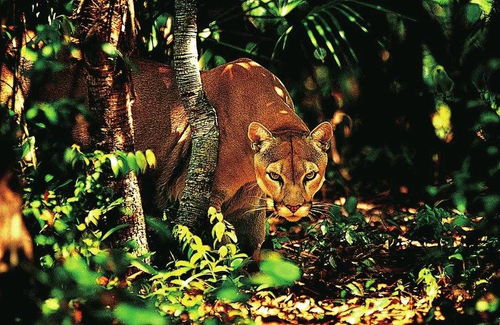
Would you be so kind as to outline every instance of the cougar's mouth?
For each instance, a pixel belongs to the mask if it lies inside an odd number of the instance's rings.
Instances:
[[[284,218],[288,221],[292,222],[296,222],[303,218],[308,216],[310,211],[311,206],[310,202],[299,205],[287,205],[282,202],[277,202],[270,198],[266,198],[266,203],[268,211],[273,211],[277,215]]]
[[[287,221],[292,222],[296,222],[303,218],[302,216],[297,216],[291,215],[293,216],[285,217],[284,217]]]

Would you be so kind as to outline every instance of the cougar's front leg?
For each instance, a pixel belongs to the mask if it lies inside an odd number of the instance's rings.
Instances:
[[[240,249],[245,253],[254,258],[254,260],[259,260],[261,247],[265,239],[265,231],[266,211],[255,211],[257,212],[244,213],[237,215],[228,216],[228,220],[235,228],[239,243]]]

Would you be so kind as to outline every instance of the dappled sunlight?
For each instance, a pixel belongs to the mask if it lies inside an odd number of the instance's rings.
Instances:
[[[171,324],[409,324],[421,323],[492,324],[498,322],[500,270],[498,266],[499,157],[500,67],[497,36],[500,2],[491,0],[368,1],[244,0],[238,2],[152,1],[110,3],[106,0],[36,1],[27,5],[10,0],[0,2],[0,230],[0,299],[3,323],[164,325]],[[123,116],[132,130],[120,127]],[[200,71],[183,67],[188,61]],[[197,100],[185,102],[184,94]]]
[[[238,62],[235,64],[242,67],[246,70],[249,71],[251,69],[251,65],[247,62]]]
[[[253,68],[261,66],[257,63],[253,61],[249,60],[245,60],[243,61],[238,61],[234,63],[230,63],[225,66],[221,74],[229,76],[229,78],[234,78],[234,71],[235,67],[239,67],[244,69],[244,70],[249,71]]]
[[[279,96],[283,98],[285,97],[285,93],[284,93],[283,89],[277,86],[274,86],[274,89],[275,91],[278,95]]]
[[[314,321],[354,324],[371,324],[375,323],[410,324],[423,321],[434,307],[433,316],[436,320],[446,321],[448,317],[432,304],[437,299],[451,299],[458,314],[465,314],[464,304],[472,297],[470,291],[451,282],[444,268],[432,271],[424,267],[418,270],[418,278],[407,277],[416,260],[439,249],[444,244],[430,237],[414,238],[423,219],[445,211],[440,209],[407,207],[391,207],[384,204],[356,200],[351,197],[340,197],[333,202],[337,205],[330,208],[330,214],[326,214],[310,223],[303,222],[297,225],[289,225],[288,232],[283,234],[283,221],[274,218],[270,230],[274,240],[287,235],[289,240],[279,242],[280,251],[287,257],[301,265],[304,272],[301,280],[281,296],[270,298],[263,294],[252,297],[250,312],[263,322],[282,321],[298,324]],[[449,249],[462,249],[477,239],[470,236],[475,226],[463,226],[464,215],[457,211],[444,217],[434,227],[442,225],[451,231]],[[333,250],[323,251],[315,240],[320,242],[325,233],[332,231],[330,227],[344,229],[325,240],[325,249],[333,241],[338,242]],[[462,262],[462,255],[451,255],[449,261],[460,268],[472,267]],[[385,240],[380,240],[378,244],[361,243],[380,234]],[[342,299],[325,299],[326,291]],[[364,237],[352,237],[354,232],[364,232]],[[386,236],[382,233],[393,233],[392,239]],[[359,220],[360,216],[365,220],[365,227]],[[487,243],[486,239],[481,239],[482,245]],[[341,221],[348,224],[338,225]]]
[[[440,139],[447,143],[453,139],[452,127],[451,122],[451,109],[446,103],[442,102],[437,104],[436,112],[432,114],[432,125],[434,126],[436,134]]]

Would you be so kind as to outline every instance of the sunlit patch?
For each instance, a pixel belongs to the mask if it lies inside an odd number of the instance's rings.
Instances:
[[[254,61],[249,61],[248,64],[252,66],[257,67],[261,65]]]
[[[332,152],[331,150],[332,159],[335,164],[339,164],[342,163],[342,156],[341,158],[340,154],[336,148],[332,146]]]
[[[233,78],[233,71],[232,71],[234,64],[227,64],[225,68],[223,69],[222,74],[228,73],[230,78]]]
[[[70,54],[72,58],[78,59],[82,59],[82,54],[80,50],[75,48],[73,48],[70,50]]]
[[[171,69],[165,66],[161,66],[158,68],[158,72],[161,73],[168,73]]]
[[[342,167],[339,171],[342,177],[347,180],[351,180],[352,178],[348,170],[349,169],[343,168]]]
[[[380,53],[381,60],[385,62],[389,60],[390,56],[390,52],[384,49]]]
[[[436,106],[436,112],[432,116],[432,123],[435,129],[435,132],[438,137],[447,143],[451,141],[453,137],[451,130],[452,130],[451,121],[451,109],[446,103],[442,102]]]
[[[272,211],[274,211],[274,203],[273,199],[268,197],[267,199],[266,197],[266,204],[267,210]]]
[[[190,126],[187,126],[183,133],[182,134],[179,140],[178,141],[179,144],[185,142],[190,134]]]
[[[249,63],[245,62],[240,62],[236,63],[236,64],[242,67],[246,70],[250,70],[251,66]]]
[[[277,94],[281,97],[283,98],[284,96],[284,92],[280,87],[276,86],[274,86],[274,89]]]
[[[486,141],[486,139],[484,135],[484,131],[481,129],[477,131],[476,132],[477,137],[479,137],[482,141]]]
[[[344,97],[342,93],[338,91],[333,91],[332,90],[331,95],[334,99],[338,107],[341,108],[344,106]]]
[[[170,34],[166,39],[166,45],[168,45],[173,42],[173,34]]]

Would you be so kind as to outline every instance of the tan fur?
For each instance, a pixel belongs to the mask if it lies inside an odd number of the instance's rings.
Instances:
[[[203,86],[210,103],[216,108],[220,132],[220,140],[218,166],[215,175],[211,205],[221,210],[236,229],[245,250],[250,251],[258,250],[264,239],[265,211],[265,195],[269,196],[274,203],[271,207],[278,214],[291,220],[299,219],[307,214],[314,194],[320,187],[323,181],[327,158],[323,145],[331,138],[331,125],[322,125],[315,138],[301,119],[294,113],[292,100],[280,80],[270,72],[252,60],[240,59],[202,73]],[[159,165],[144,178],[144,190],[147,197],[149,185],[153,187],[154,199],[145,201],[163,209],[169,199],[178,199],[183,189],[189,155],[191,133],[186,114],[178,98],[173,70],[167,66],[154,62],[142,60],[136,62],[138,70],[133,76],[135,95],[133,114],[136,150],[153,149]],[[65,96],[71,93],[86,95],[84,80],[72,84],[67,73],[59,76],[49,88],[57,91],[50,91],[46,99]],[[284,181],[283,187],[271,181],[267,174],[271,165],[278,170]],[[319,173],[314,180],[304,182],[304,175],[313,170]],[[260,139],[260,134],[253,134],[253,131],[269,132],[270,139]],[[304,205],[293,214],[287,206]],[[253,125],[254,130],[248,128],[252,122],[259,122]]]
[[[20,195],[12,190],[9,185],[11,174],[6,172],[0,179],[0,273],[7,271],[10,267],[18,264],[20,251],[26,257],[31,259],[33,255],[33,251],[31,238],[24,224],[22,217],[22,201]],[[6,260],[5,256],[8,255],[10,259]]]

